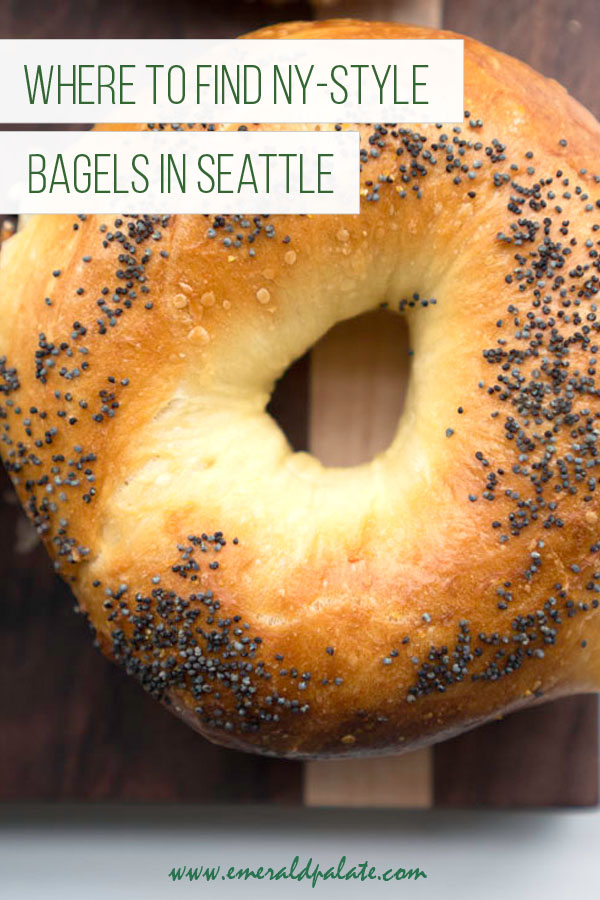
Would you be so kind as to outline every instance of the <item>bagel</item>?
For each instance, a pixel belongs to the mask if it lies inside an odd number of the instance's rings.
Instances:
[[[99,647],[206,738],[237,749],[296,758],[397,752],[439,740],[520,707],[600,687],[599,394],[596,378],[600,231],[599,124],[563,88],[508,56],[465,38],[465,121],[459,126],[361,125],[361,212],[354,216],[37,216],[3,245],[0,262],[0,448],[19,497],[93,630]],[[366,465],[328,469],[310,454],[294,452],[265,409],[276,379],[333,325],[383,305],[407,319],[414,355],[405,409],[390,447]],[[251,35],[260,38],[449,38],[450,32],[346,20],[279,25]]]

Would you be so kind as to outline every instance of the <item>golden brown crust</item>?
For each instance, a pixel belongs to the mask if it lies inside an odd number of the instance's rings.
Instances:
[[[0,448],[18,492],[97,632],[99,645],[208,738],[243,749],[294,756],[396,751],[434,741],[528,703],[599,687],[597,436],[600,411],[596,382],[598,262],[598,123],[559,86],[506,56],[465,38],[465,121],[460,128],[363,126],[362,212],[359,216],[107,218],[37,217],[3,247],[0,259]],[[263,409],[274,379],[333,323],[382,303],[408,316],[415,356],[406,410],[391,448],[369,465],[352,470],[325,470],[307,454],[293,454]],[[375,22],[290,23],[254,33],[253,37],[444,37],[450,34]]]

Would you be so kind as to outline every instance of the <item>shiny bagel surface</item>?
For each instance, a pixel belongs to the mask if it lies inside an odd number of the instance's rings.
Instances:
[[[361,125],[361,214],[354,216],[37,216],[0,253],[0,452],[26,509],[106,653],[207,738],[242,750],[299,757],[396,752],[443,738],[524,705],[600,687],[600,538],[597,478],[600,405],[596,375],[600,205],[599,124],[560,87],[515,60],[465,38],[465,120],[460,126]],[[414,356],[405,411],[391,446],[368,464],[348,469],[325,468],[310,454],[293,452],[265,408],[277,377],[335,323],[381,306],[407,317]],[[263,38],[445,38],[451,33],[387,24],[336,21],[280,25],[251,35]]]

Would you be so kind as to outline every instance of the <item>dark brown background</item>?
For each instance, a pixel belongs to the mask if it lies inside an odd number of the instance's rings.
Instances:
[[[73,602],[67,588],[54,576],[44,550],[33,541],[4,473],[0,471],[0,660],[0,800],[136,800],[202,802],[302,802],[302,765],[293,762],[267,761],[211,746],[166,712],[92,648],[87,627],[72,611]],[[589,805],[597,803],[597,699],[581,696],[513,716],[434,748],[434,804],[439,805],[534,806],[553,805]],[[105,0],[61,0],[57,2],[0,0],[0,37],[229,37],[274,21],[313,17],[309,2],[295,2],[274,7],[263,2],[201,3],[197,0],[110,3]],[[524,60],[559,81],[599,116],[600,2],[592,0],[443,0],[443,26],[475,37]],[[297,449],[307,444],[309,357],[294,365],[279,388],[272,407]]]

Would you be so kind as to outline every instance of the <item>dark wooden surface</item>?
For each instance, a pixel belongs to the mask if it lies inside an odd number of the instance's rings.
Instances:
[[[171,716],[93,649],[86,624],[72,612],[73,602],[68,589],[55,576],[41,546],[34,542],[3,472],[0,476],[0,657],[3,661],[0,694],[0,800],[83,800],[209,802],[302,802],[302,765],[278,761],[268,761],[212,747]],[[597,699],[579,696],[511,716],[434,748],[434,804],[444,806],[585,806],[597,803]],[[470,34],[523,59],[562,82],[595,113],[600,115],[599,69],[600,3],[595,0],[444,0],[444,26]],[[0,0],[0,37],[227,37],[282,18],[310,18],[310,8],[304,1],[273,7],[261,2],[229,2],[226,7],[189,0],[110,4],[102,0],[61,0],[50,7],[45,0],[18,3]],[[294,365],[277,389],[271,408],[298,450],[307,446],[309,359],[305,358]]]
[[[264,0],[229,0],[225,3],[200,0],[122,0],[118,3],[99,0],[7,0],[0,0],[0,29],[2,38],[222,38],[233,37],[275,22],[312,18],[308,0],[293,0],[283,3],[269,3]]]
[[[443,0],[443,27],[471,36],[524,61],[542,73],[559,81],[598,117],[600,116],[600,91],[598,87],[600,67],[600,2],[595,0],[472,0]]]
[[[439,745],[434,750],[434,805],[448,807],[513,807],[588,806],[597,804],[597,697],[579,696],[564,699],[517,713]]]

